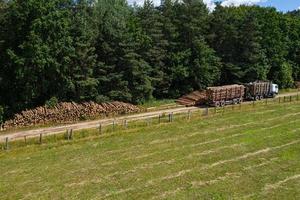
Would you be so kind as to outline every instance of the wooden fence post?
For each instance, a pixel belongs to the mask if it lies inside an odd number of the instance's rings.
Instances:
[[[209,115],[208,105],[206,108],[205,106],[204,114],[202,111],[202,115],[207,116]]]
[[[69,129],[66,129],[66,132],[64,134],[64,140],[67,140],[68,138]],[[56,134],[52,135],[55,136],[55,140],[57,141]]]
[[[102,133],[102,124],[100,122],[99,125],[98,131],[101,136]]]
[[[161,122],[161,114],[159,114],[158,121],[159,125]]]
[[[115,127],[115,119],[112,124],[112,129],[114,133]]]
[[[168,117],[169,115],[169,122],[172,122],[171,116],[172,118],[171,113],[169,113]]]
[[[256,106],[255,105],[255,100],[253,100],[252,103],[252,107]]]
[[[66,129],[66,134],[65,132],[64,139],[67,140],[68,140],[69,134],[69,129]]]
[[[268,103],[268,99],[266,97],[265,101],[265,105],[269,104]]]
[[[40,134],[39,140],[39,144],[42,144],[42,134]]]
[[[124,122],[125,129],[129,128],[128,127],[128,123],[126,119]]]
[[[9,139],[10,138],[6,137],[5,142],[5,148],[4,146],[5,150],[9,150]]]
[[[191,110],[188,110],[188,120],[192,119],[191,118]]]
[[[73,138],[73,129],[71,129],[69,135],[69,140],[72,140]]]
[[[290,96],[290,102],[292,102],[292,96]]]
[[[24,138],[25,145],[27,145],[27,137],[25,135]]]

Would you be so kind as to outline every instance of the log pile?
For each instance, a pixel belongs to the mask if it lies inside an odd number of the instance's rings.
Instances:
[[[295,84],[298,89],[300,89],[300,81],[296,81]]]
[[[248,99],[252,99],[252,97],[259,96],[263,96],[261,97],[267,96],[270,92],[271,87],[272,89],[272,82],[260,81],[256,81],[251,83],[245,84],[247,92],[247,97]],[[248,97],[249,96],[251,97]]]
[[[9,120],[4,123],[4,128],[7,129],[15,127],[25,127],[29,126],[45,124],[54,123],[69,123],[85,119],[90,119],[103,116],[101,117],[112,115],[132,113],[141,112],[140,108],[131,104],[120,102],[114,101],[116,102],[98,104],[93,102],[87,102],[79,104],[72,102],[62,102],[53,108],[49,108],[45,106],[38,107],[31,110],[27,110],[15,115],[13,119]]]
[[[181,105],[189,106],[193,106],[202,105],[206,103],[207,99],[206,95],[206,91],[204,90],[202,91],[195,91],[189,94],[183,96],[176,100],[176,104],[177,103]]]

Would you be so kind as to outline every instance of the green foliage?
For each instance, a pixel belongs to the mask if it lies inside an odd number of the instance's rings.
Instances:
[[[110,99],[106,96],[100,95],[98,95],[95,100],[96,103],[102,103],[110,101],[108,100]]]
[[[53,108],[59,103],[59,99],[58,101],[57,97],[53,97],[51,98],[45,102],[45,105],[49,108]]]
[[[41,105],[54,96],[63,101],[87,101],[91,100],[99,102],[117,100],[143,104],[142,103],[151,99],[176,98],[188,92],[214,85],[247,82],[257,80],[271,80],[283,87],[290,87],[294,80],[300,80],[300,23],[299,10],[284,14],[272,8],[264,8],[256,6],[222,7],[219,3],[214,11],[210,14],[202,0],[184,0],[183,2],[167,0],[159,7],[155,7],[151,0],[146,0],[144,5],[140,7],[128,5],[126,0],[43,0],[39,1],[27,0],[22,1],[16,0],[6,1],[0,0],[0,94],[0,104],[7,106],[8,116],[24,109]]]
[[[263,33],[259,31],[260,29],[260,25],[256,16],[258,7],[247,7],[243,6],[235,8],[236,7],[224,7],[218,6],[214,12],[210,22],[211,26],[211,34],[209,38],[211,44],[216,51],[218,56],[222,59],[223,68],[222,69],[221,83],[226,84],[234,82],[238,83],[243,82],[248,82],[258,80],[266,80],[269,72],[269,67],[265,51],[262,46],[262,41]]]
[[[283,63],[280,67],[276,74],[275,75],[275,79],[276,77],[278,81],[277,81],[281,88],[290,88],[294,86],[294,83],[292,75],[292,66],[288,63]]]
[[[2,122],[3,124],[4,118],[4,109],[1,105],[0,108],[0,126]]]

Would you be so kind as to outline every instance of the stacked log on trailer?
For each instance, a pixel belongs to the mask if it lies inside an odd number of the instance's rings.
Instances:
[[[246,84],[245,83],[246,89],[246,99],[251,100],[259,100],[263,98],[269,97],[274,95],[272,92],[272,82],[258,81],[250,83]]]
[[[207,99],[206,95],[206,91],[204,90],[198,90],[200,91],[195,91],[189,94],[183,96],[176,100],[176,104],[177,103],[181,105],[188,106],[193,106],[202,105],[206,103]]]
[[[214,106],[223,106],[226,104],[233,104],[240,103],[244,100],[243,99],[245,92],[245,87],[242,85],[238,85],[234,84],[236,85],[228,85],[216,87],[209,87],[207,88],[207,92],[208,104]]]
[[[99,104],[92,102],[87,102],[79,104],[72,102],[63,102],[59,104],[53,108],[49,108],[45,106],[38,107],[31,110],[27,110],[15,115],[12,120],[9,120],[4,123],[4,128],[7,129],[15,127],[23,127],[36,125],[40,124],[59,123],[69,123],[85,119],[90,119],[98,117],[103,117],[111,115],[123,114],[140,112],[141,110],[140,108],[131,104],[115,101],[116,102],[104,103]]]

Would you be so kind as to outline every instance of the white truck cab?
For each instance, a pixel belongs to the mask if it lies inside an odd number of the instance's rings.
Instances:
[[[271,93],[277,95],[279,92],[279,88],[277,84],[272,84],[271,89]]]

